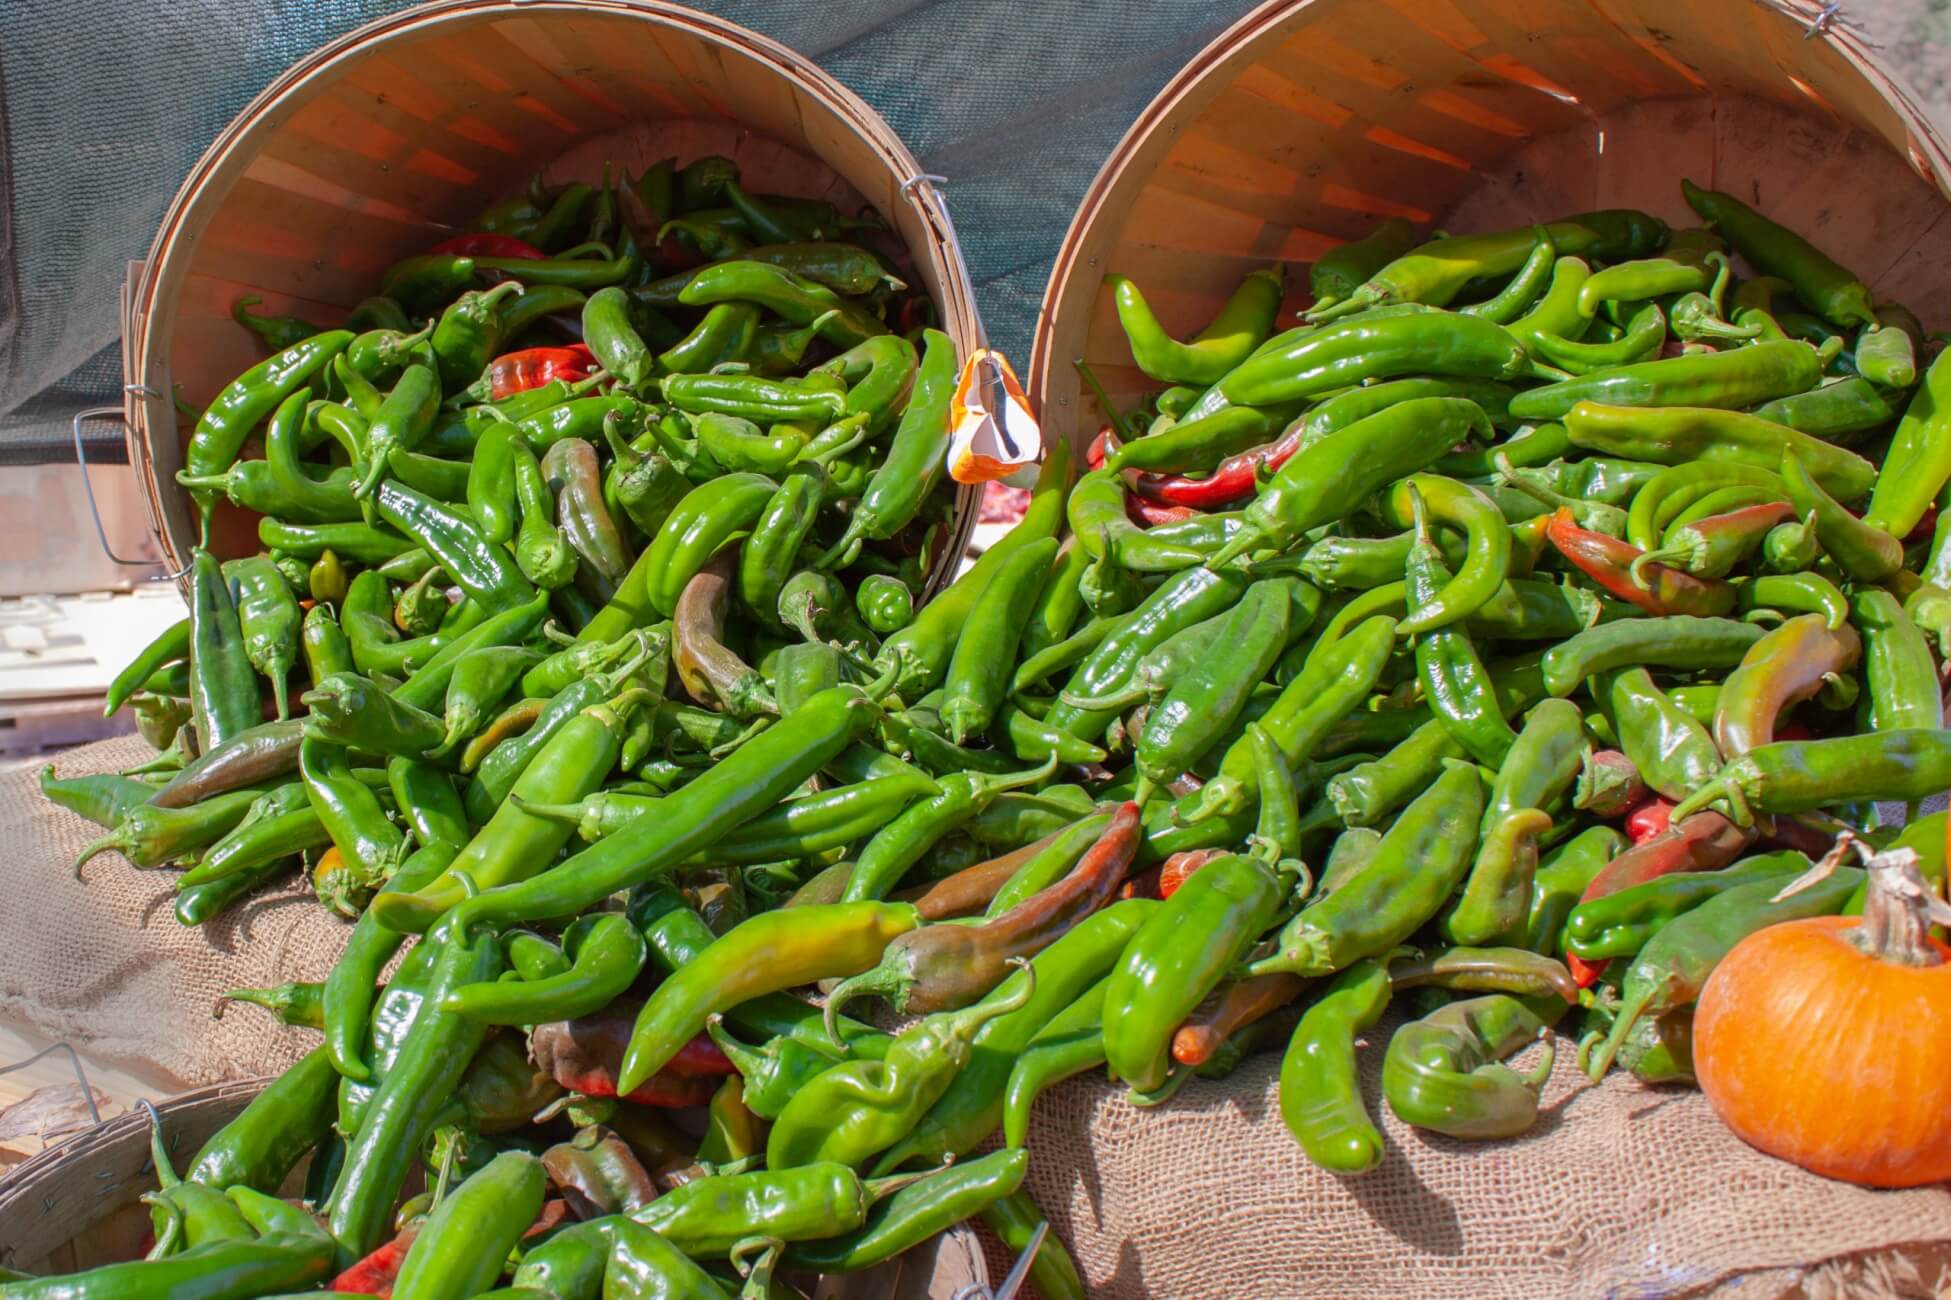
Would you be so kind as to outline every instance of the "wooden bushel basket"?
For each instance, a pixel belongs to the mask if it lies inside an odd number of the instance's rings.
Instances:
[[[0,1182],[0,1265],[40,1275],[65,1273],[137,1258],[151,1226],[149,1211],[137,1199],[157,1185],[150,1157],[148,1117],[139,1109],[105,1122],[13,1168]],[[988,1273],[979,1244],[970,1228],[961,1226],[873,1270],[823,1279],[817,1294],[819,1300],[948,1300],[972,1284],[988,1285]],[[157,1106],[171,1159],[181,1171],[205,1142],[240,1112],[271,1080],[254,1078],[183,1093]],[[294,1197],[303,1189],[303,1164],[283,1189]]]
[[[1863,276],[1879,299],[1902,299],[1936,329],[1951,319],[1944,300],[1951,285],[1951,155],[1922,110],[1862,41],[1807,0],[1431,0],[1310,0],[1262,5],[1200,52],[1147,107],[1096,176],[1059,251],[1038,321],[1030,379],[1047,427],[1084,443],[1102,419],[1071,364],[1082,357],[1119,402],[1158,388],[1135,369],[1101,276],[1112,271],[1134,278],[1169,329],[1183,336],[1204,324],[1247,271],[1276,261],[1289,264],[1289,308],[1306,304],[1306,263],[1393,215],[1458,233],[1502,228],[1594,208],[1637,206],[1680,226],[1699,224],[1678,191],[1681,176],[1751,201]]]
[[[740,26],[659,0],[440,0],[377,20],[310,54],[274,81],[219,135],[184,182],[161,224],[129,299],[124,344],[129,459],[146,491],[153,529],[173,570],[185,565],[195,532],[190,498],[174,481],[189,427],[174,410],[173,395],[198,408],[262,354],[227,313],[237,296],[258,294],[264,310],[333,323],[370,292],[384,267],[447,236],[488,202],[523,185],[538,168],[550,181],[599,179],[606,160],[633,174],[657,158],[728,154],[766,189],[831,200],[847,212],[868,205],[888,221],[941,312],[943,327],[966,352],[978,338],[971,294],[943,203],[906,147],[866,103],[796,53]],[[954,571],[975,519],[977,491],[963,488],[935,582]],[[219,510],[218,551],[256,551],[253,518],[226,506]]]
[[[1082,358],[1122,407],[1160,388],[1135,368],[1102,276],[1129,275],[1178,337],[1204,326],[1246,272],[1280,261],[1290,274],[1282,327],[1307,300],[1307,264],[1393,215],[1459,234],[1506,228],[1595,208],[1638,206],[1680,227],[1699,224],[1680,196],[1680,178],[1732,192],[1803,234],[1867,280],[1879,300],[1903,301],[1937,329],[1951,321],[1951,155],[1915,100],[1845,25],[1812,0],[1283,0],[1258,7],[1194,57],[1142,114],[1096,176],[1054,262],[1028,376],[1047,431],[1081,449],[1104,420],[1072,367]],[[1382,1165],[1359,1178],[1339,1179],[1308,1163],[1275,1104],[1279,1053],[1251,1059],[1224,1082],[1191,1084],[1169,1104],[1141,1111],[1099,1079],[1069,1083],[1040,1097],[1028,1145],[1036,1154],[1027,1184],[1098,1296],[1691,1296],[1722,1285],[1743,1295],[1931,1294],[1951,1240],[1943,1187],[1884,1194],[1825,1181],[1743,1147],[1694,1091],[1645,1087],[1618,1075],[1589,1086],[1563,1040],[1535,1130],[1514,1142],[1464,1143],[1404,1127],[1382,1104],[1377,1080],[1393,1017],[1363,1037],[1364,1097],[1388,1144]]]

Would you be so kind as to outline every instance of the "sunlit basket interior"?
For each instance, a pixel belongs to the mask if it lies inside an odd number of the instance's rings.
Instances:
[[[1682,176],[1752,201],[1856,270],[1880,297],[1906,302],[1934,328],[1951,321],[1951,224],[1945,220],[1951,161],[1922,111],[1851,31],[1813,5],[1779,0],[1309,0],[1261,6],[1200,53],[1149,106],[1096,177],[1061,249],[1040,315],[1031,379],[1050,431],[1086,441],[1102,419],[1072,366],[1081,357],[1121,404],[1158,388],[1134,368],[1101,277],[1111,270],[1134,278],[1167,325],[1183,335],[1205,323],[1246,271],[1277,261],[1290,264],[1289,308],[1306,304],[1306,263],[1393,215],[1458,233],[1501,228],[1600,207],[1639,206],[1678,225],[1699,224],[1679,195]]]
[[[154,525],[167,555],[180,567],[194,536],[188,495],[173,484],[188,426],[173,410],[172,392],[198,408],[257,357],[254,340],[227,317],[231,302],[248,292],[262,296],[265,310],[331,323],[371,292],[384,267],[445,237],[488,202],[523,184],[540,167],[549,179],[599,179],[606,159],[633,173],[661,156],[733,155],[761,189],[833,200],[848,212],[868,204],[890,222],[958,344],[971,347],[975,334],[969,290],[938,198],[911,155],[872,109],[800,56],[745,29],[671,4],[631,0],[448,0],[383,18],[314,53],[281,76],[221,134],[185,182],[165,218],[132,296],[125,337],[131,462],[146,479]],[[226,507],[220,527],[221,551],[255,550],[251,519]],[[957,519],[972,528],[974,492],[965,490]]]

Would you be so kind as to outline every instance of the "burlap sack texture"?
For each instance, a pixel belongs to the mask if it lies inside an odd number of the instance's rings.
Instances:
[[[1405,1128],[1380,1104],[1378,1076],[1393,1017],[1366,1038],[1364,1091],[1390,1143],[1384,1165],[1360,1179],[1340,1180],[1307,1163],[1277,1114],[1277,1055],[1252,1060],[1226,1081],[1192,1083],[1166,1106],[1139,1112],[1092,1075],[1062,1085],[1038,1101],[1029,1186],[1099,1296],[1125,1298],[1340,1296],[1444,1297],[1675,1296],[1729,1284],[1729,1295],[1933,1294],[1943,1256],[1920,1248],[1951,1239],[1951,1191],[1872,1192],[1817,1179],[1744,1147],[1692,1090],[1643,1088],[1620,1074],[1595,1087],[1576,1071],[1565,1039],[1536,1130],[1518,1141],[1470,1144]],[[212,1022],[211,1004],[225,988],[322,977],[350,928],[322,910],[297,880],[198,931],[179,926],[171,911],[171,873],[134,871],[122,858],[104,855],[77,885],[66,864],[98,831],[39,797],[33,764],[0,776],[0,892],[11,908],[0,953],[0,1017],[28,1024],[102,1058],[154,1062],[189,1085],[278,1072],[316,1039],[246,1006]],[[79,748],[57,759],[62,774],[113,770],[147,756],[141,742],[128,738]],[[1826,1262],[1873,1253],[1852,1270],[1806,1271]],[[990,1238],[992,1276],[1009,1267]],[[1917,1279],[1914,1259],[1939,1260]]]
[[[91,862],[78,883],[68,865],[102,830],[45,800],[37,790],[38,761],[0,773],[0,896],[7,900],[7,918],[0,932],[0,1017],[68,1041],[85,1054],[107,1061],[158,1066],[186,1087],[279,1071],[307,1051],[317,1035],[281,1024],[257,1007],[237,1006],[215,1021],[210,1012],[225,989],[324,977],[343,946],[351,926],[320,907],[300,878],[249,897],[204,927],[184,927],[173,914],[175,871],[138,871],[117,854],[104,854]],[[53,757],[58,775],[71,776],[118,770],[153,757],[153,749],[134,736],[86,745]]]

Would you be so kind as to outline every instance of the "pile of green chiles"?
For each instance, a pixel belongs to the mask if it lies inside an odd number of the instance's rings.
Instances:
[[[1726,196],[1687,187],[1701,230],[1622,210],[1423,244],[1396,222],[1318,262],[1305,323],[1276,334],[1282,279],[1257,271],[1197,337],[1171,338],[1127,281],[1110,285],[1138,367],[1164,390],[1113,421],[1075,485],[1064,446],[1048,452],[1023,520],[932,601],[913,606],[957,359],[940,334],[904,350],[848,285],[772,297],[773,265],[693,229],[797,210],[691,170],[633,188],[695,254],[733,259],[634,286],[635,266],[583,305],[583,337],[604,377],[565,381],[552,406],[503,420],[440,395],[489,383],[500,339],[442,378],[441,326],[400,336],[372,416],[353,387],[295,399],[358,345],[308,335],[211,406],[236,438],[191,466],[202,491],[260,419],[294,447],[344,446],[345,518],[265,522],[272,555],[232,574],[202,555],[192,620],[121,683],[189,697],[200,754],[159,787],[119,777],[64,787],[138,864],[187,863],[184,897],[313,855],[320,898],[359,919],[325,983],[237,992],[324,1039],[157,1196],[162,1261],[1,1294],[124,1295],[140,1269],[181,1268],[243,1298],[325,1281],[357,1293],[392,1264],[400,1297],[508,1294],[572,1300],[655,1281],[669,1295],[788,1294],[811,1274],[868,1267],[974,1213],[1019,1246],[1042,1218],[1022,1191],[1030,1108],[1044,1088],[1103,1064],[1141,1106],[1280,1044],[1280,1112],[1311,1160],[1345,1175],[1373,1168],[1385,1147],[1357,1082],[1356,1043],[1404,989],[1411,1016],[1386,1044],[1382,1097],[1402,1122],[1463,1138],[1513,1136],[1533,1125],[1551,1051],[1527,1074],[1502,1063],[1579,1008],[1595,1076],[1617,1061],[1655,1083],[1689,1079],[1688,1007],[1721,954],[1764,924],[1852,906],[1862,873],[1845,869],[1777,898],[1844,831],[1883,844],[1872,803],[1921,800],[1951,785],[1936,658],[1951,647],[1951,523],[1920,529],[1951,475],[1951,365],[1925,368],[1922,330],[1801,239]],[[753,303],[845,350],[803,375],[761,379],[756,343],[702,376],[647,350],[657,292],[682,305]],[[314,581],[302,719],[261,724],[254,664],[282,676],[260,614]],[[250,1220],[305,1153],[324,1229]],[[453,501],[405,481],[450,425],[475,449]],[[1033,1276],[1046,1297],[1082,1293],[1063,1248],[1046,1243]],[[1943,814],[1896,835],[1943,880]],[[560,195],[499,204],[485,224],[549,221]],[[295,566],[293,541],[324,531],[362,546]],[[602,523],[639,555],[600,589]],[[895,1034],[846,1014],[871,995],[912,1021]],[[630,263],[629,239],[546,262]],[[388,280],[459,288],[415,258]],[[545,582],[546,530],[573,558]],[[423,935],[383,987],[375,982],[408,934]],[[398,1206],[416,1165],[434,1191]]]

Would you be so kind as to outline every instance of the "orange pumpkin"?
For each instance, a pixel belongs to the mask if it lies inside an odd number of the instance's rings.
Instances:
[[[1862,917],[1822,917],[1778,924],[1746,938],[1714,969],[1698,1000],[1692,1049],[1699,1083],[1724,1123],[1754,1147],[1826,1177],[1878,1187],[1910,1187],[1951,1178],[1951,965],[1927,928],[1951,913],[1917,871],[1915,852],[1901,848],[1869,858],[1869,891]]]

